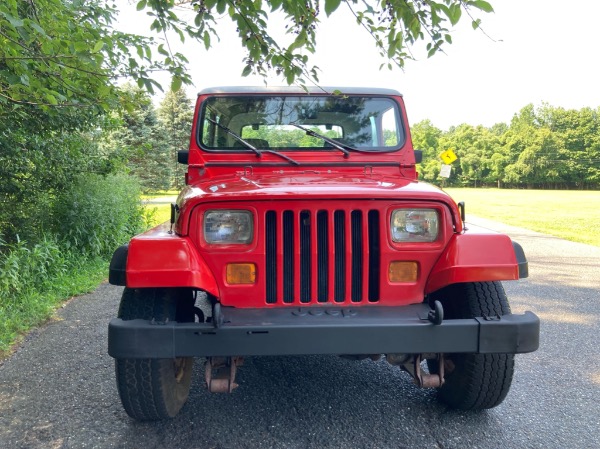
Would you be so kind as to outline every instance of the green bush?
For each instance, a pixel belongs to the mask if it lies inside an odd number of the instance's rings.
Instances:
[[[10,246],[0,239],[0,268],[0,290],[3,298],[15,297],[33,289],[34,290],[44,291],[56,276],[63,274],[67,271],[69,263],[55,237],[44,236],[40,242],[29,248],[24,240]]]
[[[142,231],[145,225],[145,219],[144,210],[140,203],[140,187],[135,178],[121,174],[104,176],[89,174],[85,174],[76,179],[70,189],[59,196],[53,216],[53,226],[56,234],[60,236],[67,248],[95,256],[108,256],[120,245],[128,241],[130,237]]]

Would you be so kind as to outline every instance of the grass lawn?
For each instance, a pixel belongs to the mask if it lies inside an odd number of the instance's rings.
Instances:
[[[151,213],[150,220],[150,226],[152,227],[170,220],[171,214],[171,208],[170,204],[148,204],[144,206],[147,213]]]
[[[516,226],[552,235],[572,241],[600,246],[600,191],[574,191],[498,189],[448,188],[444,190],[451,195],[456,201],[465,201],[467,218],[470,214]]]
[[[171,218],[171,204],[154,203],[146,203],[144,206],[146,213],[150,214],[150,227],[155,226],[170,220]],[[174,202],[180,192],[176,190],[164,190],[162,191],[149,193],[141,196],[141,201],[147,201],[156,198],[173,197],[168,199],[169,203]]]
[[[179,193],[179,191],[177,190],[162,190],[160,191],[151,192],[144,194],[142,194],[141,197],[142,200],[152,199],[161,197],[174,196],[176,197]]]

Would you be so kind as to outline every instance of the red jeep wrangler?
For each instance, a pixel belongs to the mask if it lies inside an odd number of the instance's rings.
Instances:
[[[205,374],[208,389],[214,392],[231,392],[235,386],[235,374],[244,357],[311,354],[337,354],[357,359],[381,357],[407,371],[418,386],[438,388],[439,398],[451,408],[482,409],[500,405],[508,392],[513,374],[514,354],[536,351],[539,340],[539,318],[531,312],[513,315],[500,281],[527,277],[527,263],[522,248],[507,236],[464,226],[464,207],[438,188],[419,182],[415,166],[422,155],[413,149],[402,96],[394,90],[341,88],[329,93],[322,89],[270,88],[212,88],[198,95],[189,150],[179,152],[179,162],[187,164],[186,185],[172,208],[172,221],[138,236],[116,251],[110,265],[110,283],[125,286],[118,314],[109,324],[108,351],[116,360],[116,379],[123,406],[129,415],[141,421],[174,417],[188,398],[194,357],[206,357]]]

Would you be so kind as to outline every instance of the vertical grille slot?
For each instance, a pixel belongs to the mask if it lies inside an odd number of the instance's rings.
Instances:
[[[309,303],[311,300],[311,223],[311,215],[309,211],[302,211],[299,216],[300,222],[300,302],[305,303]]]
[[[380,273],[381,269],[380,264],[381,257],[380,248],[380,222],[379,211],[375,210],[371,210],[368,214],[368,236],[369,258],[368,262],[369,266],[368,297],[368,302],[375,302],[379,300],[380,290]]]
[[[346,284],[346,278],[345,274],[346,270],[345,245],[346,241],[345,234],[345,212],[343,211],[339,210],[334,212],[334,224],[335,236],[334,240],[335,262],[335,284],[334,302],[342,302],[345,300]]]
[[[352,302],[360,302],[362,299],[362,293],[363,279],[362,275],[363,271],[363,249],[362,244],[363,240],[362,219],[362,212],[358,210],[351,211],[351,220],[352,270],[352,283],[351,298]]]
[[[273,304],[277,302],[277,228],[277,219],[275,211],[267,211],[265,218],[265,243],[266,261],[265,265],[266,287],[266,303]]]
[[[328,234],[329,230],[328,215],[328,211],[319,211],[317,214],[317,292],[317,301],[321,303],[327,302],[328,298],[329,280],[329,273],[328,269],[329,265],[329,245]]]
[[[293,211],[285,211],[283,214],[283,299],[284,303],[292,303],[294,298],[294,262],[295,258],[294,251],[294,232]]]

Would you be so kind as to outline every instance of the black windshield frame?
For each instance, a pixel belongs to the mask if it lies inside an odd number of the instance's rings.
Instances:
[[[313,126],[342,128],[347,133],[343,136],[332,136],[337,141],[351,149],[374,154],[400,151],[406,142],[407,134],[400,104],[393,97],[369,95],[343,95],[234,94],[210,96],[203,101],[198,118],[196,140],[199,147],[205,151],[213,153],[247,153],[253,151],[236,141],[223,144],[224,136],[219,135],[218,126],[210,125],[211,121],[224,120],[223,125],[242,135],[242,128],[252,125],[258,129],[263,125],[288,127],[293,128],[295,123],[300,123],[307,127]],[[275,145],[261,146],[261,139],[242,137],[258,149],[269,149],[275,151],[315,151],[340,152],[320,139],[316,143],[305,146]],[[390,112],[391,118],[386,121],[393,124],[391,131],[391,145],[386,144],[383,123],[383,115]],[[247,120],[235,123],[242,116]]]

